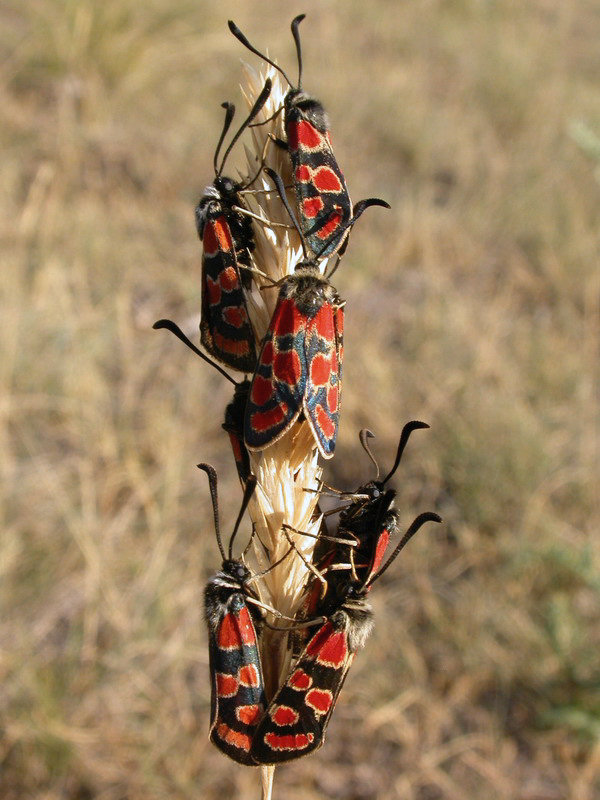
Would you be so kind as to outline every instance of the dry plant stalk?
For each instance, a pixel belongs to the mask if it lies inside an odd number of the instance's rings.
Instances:
[[[281,562],[253,584],[262,601],[289,617],[294,617],[299,608],[309,572],[302,557],[310,561],[322,518],[317,508],[319,481],[321,475],[316,444],[308,423],[304,420],[295,423],[289,431],[265,450],[250,453],[250,467],[257,480],[256,490],[249,506],[249,512],[256,531],[254,551],[259,570],[263,570],[283,558]],[[253,265],[270,280],[255,273],[252,289],[247,292],[248,313],[259,345],[268,327],[278,298],[278,289],[269,285],[291,274],[303,255],[301,242],[278,195],[266,181],[259,177],[251,189],[269,191],[245,195],[250,210],[265,220],[265,225],[253,221],[255,247],[252,257]],[[241,178],[248,180],[262,160],[281,176],[286,186],[293,184],[290,161],[285,151],[273,144],[272,137],[285,138],[282,113],[266,122],[282,106],[287,87],[283,87],[278,73],[271,67],[263,76],[245,66],[243,93],[250,109],[268,77],[272,80],[271,95],[255,121],[265,123],[252,129],[253,146],[246,146],[247,172]],[[287,647],[287,633],[279,633],[265,626],[262,631],[260,647],[266,696],[271,700],[290,668],[291,652]],[[263,798],[270,798],[274,767],[261,767],[263,779]],[[289,526],[288,534],[295,548],[284,558],[291,546],[283,530],[283,524]],[[260,541],[268,549],[268,561],[260,545]],[[267,615],[267,622],[276,622],[272,615]],[[326,268],[326,258],[321,264],[321,272]],[[272,228],[269,222],[282,223]]]

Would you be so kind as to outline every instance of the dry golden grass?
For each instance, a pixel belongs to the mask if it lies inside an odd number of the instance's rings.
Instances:
[[[0,342],[2,489],[0,661],[0,795],[7,800],[153,800],[257,796],[258,772],[232,765],[206,742],[209,690],[201,601],[202,584],[218,565],[207,492],[194,464],[213,462],[221,477],[225,529],[237,511],[241,492],[219,423],[230,388],[166,334],[150,330],[153,320],[170,314],[194,332],[199,311],[199,248],[191,215],[200,191],[211,179],[211,162],[225,99],[238,101],[239,58],[246,55],[225,29],[228,16],[294,72],[289,19],[304,10],[305,83],[330,110],[336,151],[355,199],[380,194],[394,207],[361,220],[334,283],[348,301],[343,420],[338,450],[325,475],[339,487],[355,486],[370,472],[355,435],[364,424],[377,431],[377,454],[388,465],[402,424],[412,417],[429,421],[433,430],[415,435],[397,480],[404,520],[428,508],[444,515],[445,527],[422,532],[373,593],[377,631],[353,667],[321,752],[277,772],[275,797],[428,800],[593,800],[600,791],[600,626],[597,475],[598,280],[600,213],[600,9],[594,0],[374,2],[310,2],[295,8],[269,0],[244,4],[185,0],[6,0],[0,13],[2,325]]]

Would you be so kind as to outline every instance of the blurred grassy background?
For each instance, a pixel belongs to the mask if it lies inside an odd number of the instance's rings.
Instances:
[[[360,221],[335,283],[348,302],[343,421],[338,450],[325,475],[337,486],[354,486],[371,473],[355,439],[359,426],[370,425],[383,466],[391,463],[401,425],[411,417],[429,421],[433,430],[415,435],[397,479],[404,521],[427,508],[444,514],[445,527],[421,533],[373,593],[377,630],[351,672],[321,752],[276,773],[276,798],[593,800],[600,794],[600,630],[597,461],[598,282],[600,202],[600,7],[596,0],[456,0],[283,3],[174,0],[4,0],[0,14],[2,325],[0,342],[2,493],[0,660],[0,795],[7,800],[153,800],[257,796],[258,772],[234,766],[206,742],[209,690],[201,601],[202,584],[218,563],[205,485],[193,465],[210,460],[220,472],[225,524],[233,518],[241,496],[220,422],[230,388],[167,334],[150,331],[151,322],[164,314],[195,325],[199,309],[200,250],[193,223],[193,206],[208,181],[225,98],[238,101],[239,59],[247,55],[225,28],[229,16],[294,74],[290,18],[304,10],[305,84],[330,110],[335,148],[355,199],[380,194],[394,207]]]

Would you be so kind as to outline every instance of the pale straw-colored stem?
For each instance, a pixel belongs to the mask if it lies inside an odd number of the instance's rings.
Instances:
[[[295,424],[283,437],[262,451],[250,453],[251,472],[257,477],[256,491],[249,505],[249,512],[255,528],[254,553],[258,570],[264,570],[280,559],[290,548],[290,542],[282,530],[284,525],[289,526],[288,535],[295,547],[283,561],[256,581],[254,585],[263,601],[288,617],[294,617],[299,608],[309,573],[305,562],[311,559],[321,519],[317,506],[319,482],[321,475],[315,443],[308,424],[304,421]],[[248,312],[259,344],[261,343],[276,305],[279,289],[270,285],[292,273],[303,253],[297,231],[289,227],[289,217],[279,197],[267,178],[262,173],[251,188],[262,191],[243,195],[253,214],[265,220],[285,224],[272,227],[253,218],[255,247],[252,258],[254,268],[252,288],[247,292]],[[272,142],[271,137],[285,139],[282,112],[264,125],[251,128],[252,145],[246,145],[246,164],[241,170],[242,180],[256,174],[261,159],[281,176],[286,187],[292,184],[291,166],[288,154]],[[285,679],[291,660],[287,632],[277,632],[264,625],[261,636],[260,648],[267,699],[271,699]],[[250,108],[262,89],[267,75],[273,82],[272,94],[255,121],[264,121],[281,107],[288,87],[283,85],[277,72],[271,68],[264,76],[244,66],[244,96]],[[274,766],[261,767],[263,800],[271,800]],[[310,532],[313,536],[303,535],[297,531]],[[295,198],[291,195],[289,199],[293,207]],[[276,622],[271,614],[267,622]]]
[[[274,765],[261,767],[262,795],[262,800],[271,800],[275,767]]]

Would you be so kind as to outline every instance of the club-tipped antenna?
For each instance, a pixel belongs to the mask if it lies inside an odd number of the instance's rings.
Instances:
[[[261,92],[255,101],[248,115],[230,142],[223,156],[219,170],[215,172],[217,178],[221,175],[230,152],[246,128],[257,115],[265,104],[270,94],[272,86],[271,78],[267,78],[264,86]],[[230,106],[233,104],[224,103],[223,107]]]
[[[378,572],[369,579],[366,586],[371,586],[388,568],[409,541],[425,523],[431,521],[441,523],[442,519],[439,515],[433,512],[424,512],[417,517],[411,524],[406,532],[384,565],[380,568]]]
[[[235,105],[225,101],[222,106],[226,111],[224,122],[221,134],[216,147],[213,159],[213,163],[215,175],[216,177],[221,173],[217,166],[218,156],[224,140],[235,114]]]
[[[288,201],[284,184],[280,176],[272,169],[268,167],[265,167],[265,171],[275,184],[277,191],[284,206],[300,238],[303,251],[304,259],[308,261],[308,249],[305,242],[304,236],[297,219]]]
[[[353,208],[353,212],[352,217],[343,224],[339,230],[338,241],[347,229],[352,227],[368,207],[374,206],[378,206],[390,209],[391,207],[387,202],[379,198],[368,198],[357,202]],[[325,250],[331,247],[331,242],[327,242],[314,256],[315,260],[321,258]],[[334,267],[327,277],[331,277],[338,265],[339,261]]]
[[[394,474],[398,467],[411,434],[414,430],[421,429],[426,429],[430,427],[428,424],[420,421],[412,421],[407,423],[406,423],[402,430],[398,446],[395,462],[391,470],[382,482],[385,485]]]
[[[229,541],[228,554],[229,559],[232,560],[233,544],[236,536],[242,519],[251,498],[255,490],[257,481],[256,477],[251,474],[246,481],[242,502],[238,516],[236,520],[232,534]]]
[[[223,562],[226,560],[225,551],[222,542],[220,531],[218,503],[217,480],[217,474],[215,470],[210,464],[205,463],[201,463],[196,466],[207,473],[213,510],[215,534]]]
[[[291,30],[295,42],[297,55],[298,67],[298,80],[297,89],[302,90],[302,75],[303,69],[301,45],[299,30],[299,25],[306,16],[305,14],[301,14],[294,18],[291,24]]]
[[[232,34],[248,49],[263,60],[268,63],[280,72],[292,90],[294,88],[285,71],[273,61],[258,50],[252,45],[247,38],[233,21],[229,19],[228,26]]]
[[[375,438],[375,434],[370,430],[365,428],[360,430],[359,434],[359,438],[361,445],[365,451],[367,455],[374,465],[376,469],[376,475],[374,480],[377,481],[379,478],[380,473],[380,469],[378,464],[368,444],[368,439]]]
[[[176,323],[168,319],[160,319],[152,325],[153,329],[166,329],[173,333],[178,338],[197,355],[212,366],[219,372],[229,381],[236,386],[240,385],[232,377],[215,362],[209,358],[196,347],[183,332]]]

